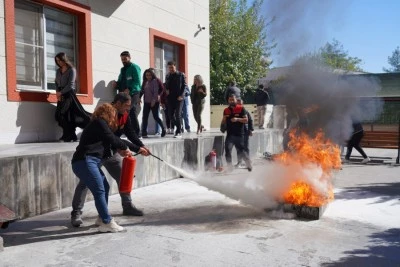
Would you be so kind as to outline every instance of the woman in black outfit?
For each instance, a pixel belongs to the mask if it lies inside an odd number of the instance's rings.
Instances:
[[[92,119],[82,133],[81,138],[72,159],[72,169],[75,174],[89,189],[92,193],[94,198],[96,208],[100,217],[95,223],[99,226],[99,232],[118,232],[123,230],[123,227],[119,226],[110,215],[107,206],[108,203],[109,185],[105,176],[101,169],[102,161],[111,156],[111,148],[115,148],[121,156],[130,156],[131,153],[127,146],[127,144],[113,133],[118,127],[117,110],[110,104],[106,103],[97,107],[92,116]],[[139,151],[140,147],[133,144],[129,144],[135,152]]]
[[[56,65],[60,68],[56,72],[56,77],[55,82],[56,86],[57,106],[55,118],[59,125],[63,130],[63,134],[59,141],[66,142],[77,141],[77,137],[75,131],[76,127],[84,128],[90,122],[90,114],[85,111],[77,98],[75,93],[76,87],[76,70],[72,65],[65,53],[61,52],[55,56]]]

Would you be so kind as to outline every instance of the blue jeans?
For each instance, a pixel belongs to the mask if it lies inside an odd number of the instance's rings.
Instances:
[[[104,174],[101,169],[101,165],[102,160],[96,157],[91,156],[87,156],[84,160],[77,161],[72,163],[72,167],[73,171],[78,178],[83,181],[92,193],[94,198],[95,204],[97,210],[99,215],[104,223],[108,224],[112,218],[108,211],[108,195],[110,187],[106,178]]]
[[[189,117],[189,112],[188,108],[189,102],[189,98],[187,95],[185,98],[184,96],[182,111],[182,117],[184,122],[183,124],[182,122],[182,127],[184,123],[184,125],[184,126],[187,131],[190,130]]]

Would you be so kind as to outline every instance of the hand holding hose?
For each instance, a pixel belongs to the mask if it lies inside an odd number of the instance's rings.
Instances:
[[[151,154],[148,148],[147,148],[143,146],[144,147],[140,147],[138,153],[142,155],[143,156],[149,156]]]

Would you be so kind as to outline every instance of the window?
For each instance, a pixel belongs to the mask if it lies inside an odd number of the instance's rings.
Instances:
[[[65,52],[77,69],[77,87],[79,91],[78,98],[82,104],[93,104],[92,57],[91,24],[91,14],[90,7],[73,1],[47,0],[4,0],[5,40],[6,53],[7,101],[28,101],[57,103],[54,80],[56,67],[53,57],[60,52]]]
[[[155,40],[154,43],[154,66],[156,73],[157,76],[164,82],[166,74],[168,73],[167,64],[170,60],[176,62],[176,66],[179,71],[179,61],[178,46],[170,43],[161,41],[159,40]]]
[[[75,66],[76,58],[76,16],[53,8],[25,1],[19,0],[15,2],[15,30],[16,64],[17,89],[34,90],[55,90],[55,83],[54,83],[57,67],[54,60],[55,55],[60,52],[65,52]]]
[[[158,77],[164,82],[167,71],[167,61],[175,61],[178,70],[185,73],[187,75],[188,68],[187,61],[187,41],[178,37],[173,36],[163,32],[150,28],[149,31],[150,55],[150,66],[154,68]]]

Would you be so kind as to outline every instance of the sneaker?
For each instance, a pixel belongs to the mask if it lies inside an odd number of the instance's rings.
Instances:
[[[123,215],[128,216],[142,216],[144,215],[143,211],[138,209],[131,203],[127,204],[124,204],[123,207]]]
[[[187,131],[185,132],[190,133],[191,132],[190,128],[185,130]]]
[[[98,226],[99,226],[103,223],[101,218],[98,216],[95,222],[95,225]]]
[[[166,133],[166,131],[167,130],[163,129],[161,135],[161,137],[165,137]]]
[[[347,160],[346,158],[342,160],[342,163],[349,163],[350,162],[348,158]]]
[[[156,136],[160,136],[162,134],[158,132],[154,135]]]
[[[114,219],[112,217],[112,220],[107,224],[106,224],[101,221],[101,223],[98,229],[99,231],[104,233],[107,232],[111,232],[115,233],[116,232],[120,232],[124,230],[124,228],[116,223]]]
[[[146,135],[143,135],[142,138],[150,138]]]
[[[366,158],[364,158],[361,162],[361,164],[365,164],[371,161],[372,160],[368,157]]]
[[[81,213],[79,212],[73,212],[71,215],[71,225],[74,227],[79,227],[82,223],[83,225],[83,221],[81,217]]]
[[[174,135],[174,138],[182,138],[182,134],[180,133],[178,133]]]

